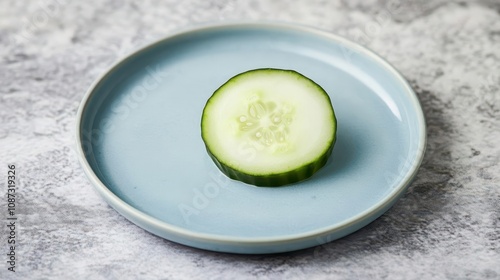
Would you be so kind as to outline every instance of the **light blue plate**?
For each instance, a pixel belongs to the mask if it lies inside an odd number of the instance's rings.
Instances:
[[[91,86],[84,98],[77,117],[77,147],[83,168],[103,198],[121,214],[144,229],[170,240],[194,247],[216,251],[242,253],[270,253],[290,251],[313,246],[342,237],[359,229],[383,214],[404,192],[420,165],[425,149],[425,124],[421,108],[415,94],[400,74],[386,62],[367,49],[332,34],[304,27],[282,24],[236,23],[232,24],[203,26],[177,33],[137,51],[116,64]],[[296,70],[315,81],[329,93],[338,119],[337,142],[328,164],[309,180],[285,187],[261,188],[228,179],[219,171],[207,154],[200,133],[201,113],[206,101],[216,89],[234,75],[251,69],[268,67]]]

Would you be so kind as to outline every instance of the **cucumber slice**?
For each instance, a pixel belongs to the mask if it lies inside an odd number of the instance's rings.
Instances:
[[[319,85],[296,71],[277,69],[256,69],[236,75],[216,90],[206,103],[201,120],[202,137],[209,154],[220,170],[230,178],[258,186],[279,186],[300,181],[308,178],[325,165],[332,151],[336,137],[336,120],[329,96]]]

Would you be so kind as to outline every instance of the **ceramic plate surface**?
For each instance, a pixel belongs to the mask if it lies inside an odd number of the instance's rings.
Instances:
[[[421,108],[415,94],[398,72],[371,51],[330,33],[293,25],[270,23],[235,23],[230,24],[202,26],[179,32],[139,50],[117,63],[92,85],[82,101],[77,118],[77,147],[83,168],[98,191],[113,208],[140,227],[174,242],[209,250],[239,253],[269,253],[290,251],[318,245],[344,236],[362,227],[380,216],[403,194],[421,163],[425,146],[425,124]],[[293,185],[275,188],[261,188],[228,179],[217,168],[207,154],[200,132],[201,113],[207,100],[218,87],[236,74],[256,68],[272,68],[293,69],[312,79],[329,93],[338,121],[337,141],[328,164],[310,179]]]

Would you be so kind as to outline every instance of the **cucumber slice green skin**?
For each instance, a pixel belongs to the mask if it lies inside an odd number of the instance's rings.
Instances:
[[[261,187],[277,187],[299,182],[308,179],[325,165],[332,152],[335,142],[335,138],[329,149],[315,161],[285,173],[262,175],[252,175],[230,167],[222,163],[212,154],[207,147],[207,152],[221,172],[222,172],[230,178],[236,180]]]
[[[232,179],[240,181],[257,186],[266,187],[276,187],[290,184],[305,180],[309,178],[324,166],[327,162],[333,150],[336,139],[337,122],[330,98],[323,88],[310,79],[293,70],[289,70],[268,68],[264,68],[247,71],[239,74],[233,77],[216,90],[207,102],[204,109],[201,123],[202,135],[201,135],[206,147],[207,152],[219,169],[226,175]],[[204,127],[204,120],[206,116],[209,105],[216,100],[219,92],[225,86],[233,82],[238,78],[251,72],[257,71],[276,71],[287,72],[291,74],[299,76],[314,85],[316,91],[321,92],[323,96],[330,106],[332,116],[333,136],[329,141],[327,148],[315,158],[300,166],[288,171],[284,172],[261,174],[253,174],[239,168],[235,168],[221,161],[210,148],[210,136],[209,129]]]

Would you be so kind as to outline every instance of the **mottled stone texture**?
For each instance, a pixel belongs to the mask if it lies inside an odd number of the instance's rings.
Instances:
[[[16,163],[20,180],[18,265],[16,274],[6,271],[6,231],[3,221],[1,229],[0,279],[235,279],[261,278],[266,279],[500,279],[500,53],[500,2],[495,0],[467,2],[431,1],[248,1],[242,0],[210,1],[79,1],[59,0],[33,1],[1,0],[0,8],[0,192],[5,193],[7,163]],[[93,189],[79,165],[73,151],[75,117],[78,104],[89,85],[106,67],[135,48],[192,23],[228,19],[278,20],[315,26],[350,38],[376,51],[401,71],[415,89],[422,103],[428,127],[428,145],[425,159],[416,179],[404,197],[382,217],[363,229],[340,240],[315,248],[279,255],[246,256],[207,252],[175,244],[153,235],[132,224],[109,207]],[[6,220],[6,201],[0,201],[0,219]]]

